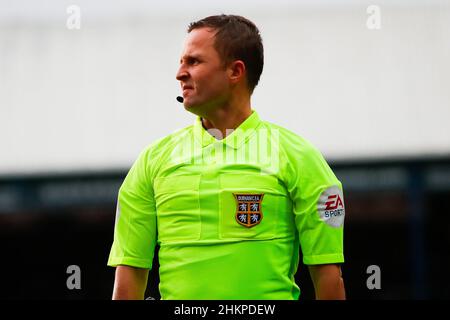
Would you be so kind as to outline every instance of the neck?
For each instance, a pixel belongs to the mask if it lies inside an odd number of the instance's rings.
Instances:
[[[229,104],[216,108],[206,116],[202,117],[202,122],[205,129],[216,129],[221,132],[221,136],[214,135],[217,139],[224,138],[231,133],[229,129],[235,129],[251,115],[252,111],[251,112],[250,100],[247,100],[243,103],[239,104]]]

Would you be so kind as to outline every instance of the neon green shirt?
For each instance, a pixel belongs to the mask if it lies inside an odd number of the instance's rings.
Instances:
[[[288,130],[260,119],[255,110],[234,132],[223,139],[217,139],[204,129],[199,116],[194,124],[159,140],[146,147],[131,168],[119,191],[114,238],[108,262],[109,266],[126,265],[151,269],[155,245],[159,244],[160,282],[159,288],[162,299],[299,299],[300,290],[294,279],[299,262],[299,248],[301,247],[304,264],[343,263],[343,236],[344,208],[342,186],[322,156],[309,142]]]

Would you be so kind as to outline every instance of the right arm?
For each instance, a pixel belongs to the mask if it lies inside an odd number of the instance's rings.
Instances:
[[[146,291],[149,269],[138,268],[122,265],[116,266],[115,280],[112,300],[144,300],[145,291]]]
[[[116,268],[112,299],[144,299],[149,271],[152,265],[157,238],[157,232],[156,209],[152,183],[152,176],[149,171],[150,149],[146,148],[139,156],[128,173],[119,190],[114,231],[114,238],[107,264]]]

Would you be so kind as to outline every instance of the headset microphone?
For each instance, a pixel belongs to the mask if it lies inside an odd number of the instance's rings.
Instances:
[[[183,103],[184,99],[183,97],[179,96],[177,96],[176,99],[178,102]]]

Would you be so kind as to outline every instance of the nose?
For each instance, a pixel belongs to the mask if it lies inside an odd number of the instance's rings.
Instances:
[[[182,81],[188,78],[189,76],[189,74],[185,68],[183,64],[181,64],[176,75],[176,79],[179,81]]]

